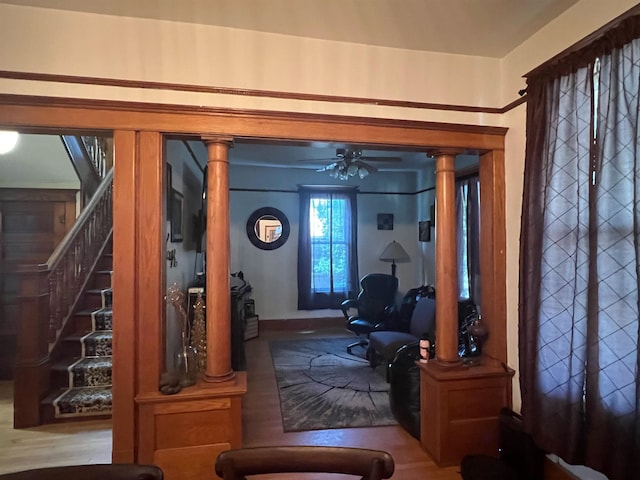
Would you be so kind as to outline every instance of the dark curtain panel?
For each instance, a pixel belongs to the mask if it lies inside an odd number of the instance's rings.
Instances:
[[[640,44],[637,40],[618,41],[635,29],[629,27],[621,34],[605,35],[603,45],[591,45],[567,63],[528,79],[527,138],[520,255],[519,350],[522,411],[526,428],[541,447],[573,464],[584,464],[604,473],[611,480],[631,480],[640,472],[639,365],[639,298],[640,170],[638,119],[639,110]]]
[[[537,157],[527,150],[521,238],[519,349],[523,416],[541,447],[571,462],[579,458],[582,434],[584,372],[588,281],[590,157],[591,118],[589,69],[585,68],[576,73],[541,85],[535,100],[544,102],[544,108],[527,113],[530,139],[539,139],[540,143],[534,146]],[[533,118],[534,114],[544,112],[544,118]]]
[[[301,187],[299,191],[300,207],[298,254],[298,309],[303,310],[326,309],[339,309],[341,302],[356,295],[358,290],[357,223],[357,191],[353,189],[333,189],[309,188]],[[311,235],[311,222],[310,215],[312,202],[319,197],[328,200],[339,198],[346,201],[347,214],[344,219],[344,228],[337,235],[343,234],[347,237],[338,239],[347,243],[345,252],[339,244],[330,239],[328,254],[324,256],[320,256],[314,246]],[[340,287],[334,276],[334,269],[338,267],[338,262],[345,262],[347,270],[346,285]],[[329,282],[320,282],[319,261],[328,262],[328,270],[330,278]],[[332,255],[339,249],[341,255]],[[325,269],[322,269],[322,274],[326,274]],[[331,231],[335,230],[331,225]]]
[[[587,372],[585,395],[588,431],[585,440],[585,457],[598,469],[608,474],[611,480],[637,478],[640,474],[640,382],[638,378],[640,359],[638,352],[639,337],[640,237],[640,135],[639,127],[640,95],[640,38],[600,58],[596,138],[593,167],[595,178],[592,199],[592,228],[596,234],[591,250],[592,305],[594,310],[588,317]]]
[[[470,299],[480,305],[480,257],[479,250],[480,216],[479,175],[472,175],[456,181],[456,207],[458,284],[461,290],[459,294],[460,299]]]

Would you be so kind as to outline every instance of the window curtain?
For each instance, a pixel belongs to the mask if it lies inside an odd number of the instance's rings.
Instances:
[[[640,181],[639,132],[640,22],[634,17],[561,63],[528,78],[527,135],[520,257],[519,352],[523,422],[540,447],[572,464],[586,465],[607,475],[610,480],[630,480],[640,473],[640,432],[638,368],[640,260]]]
[[[298,283],[298,310],[328,309],[339,309],[341,304],[345,299],[355,297],[358,290],[357,227],[357,191],[352,188],[348,189],[332,190],[304,187],[300,187],[299,192],[300,206],[297,279]],[[320,287],[316,275],[318,268],[314,269],[314,247],[311,236],[311,220],[310,216],[312,199],[322,197],[327,199],[340,198],[346,201],[345,230],[347,246],[345,260],[348,270],[346,284],[340,289],[333,280],[334,263],[328,258],[330,273],[332,279],[328,291],[324,286]],[[332,244],[329,251],[334,251]]]
[[[479,176],[475,174],[456,181],[457,260],[459,293],[459,300],[471,299],[475,304],[480,304],[480,278],[479,255],[480,215]]]

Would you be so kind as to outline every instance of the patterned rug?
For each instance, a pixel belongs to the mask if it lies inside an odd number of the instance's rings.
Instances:
[[[346,346],[354,341],[354,337],[271,341],[270,346],[279,391],[284,432],[326,429],[377,426],[397,424],[390,410],[388,394],[389,386],[381,373],[370,368],[367,360],[347,353]]]
[[[55,410],[55,418],[62,418],[105,415],[111,414],[112,402],[111,381],[112,365],[112,288],[107,288],[100,292],[102,299],[102,307],[91,313],[91,331],[87,332],[78,339],[81,344],[81,350],[80,357],[66,367],[68,378],[68,386],[63,391],[56,395],[52,403]]]

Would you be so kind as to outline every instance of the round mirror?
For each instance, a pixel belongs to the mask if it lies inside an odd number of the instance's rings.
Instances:
[[[257,210],[250,216],[247,222],[246,228],[249,239],[256,247],[266,250],[272,250],[278,248],[284,244],[288,238],[290,231],[289,221],[283,212],[273,207],[265,207]]]

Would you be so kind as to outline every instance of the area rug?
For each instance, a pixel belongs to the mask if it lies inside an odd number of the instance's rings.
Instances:
[[[383,375],[369,367],[368,361],[363,358],[347,353],[346,348],[348,344],[354,341],[354,337],[294,340],[281,340],[269,342],[279,391],[284,432],[327,429],[380,426],[397,424],[390,410],[388,394],[389,386]]]

